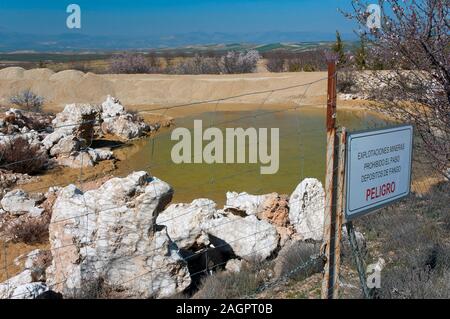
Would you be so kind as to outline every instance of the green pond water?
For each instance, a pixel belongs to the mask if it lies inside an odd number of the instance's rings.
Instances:
[[[253,194],[261,194],[273,192],[289,194],[293,191],[300,181],[307,177],[317,178],[323,182],[325,169],[326,131],[325,130],[325,110],[316,108],[306,108],[299,110],[266,113],[251,111],[209,112],[183,118],[176,120],[176,127],[185,127],[193,131],[194,120],[203,120],[203,131],[209,127],[217,127],[221,129],[225,138],[225,128],[269,128],[279,128],[279,169],[277,173],[272,175],[262,175],[260,171],[261,163],[253,164],[174,164],[171,158],[171,149],[178,141],[171,141],[171,132],[175,127],[151,137],[138,141],[135,146],[137,151],[130,152],[124,164],[126,173],[133,170],[145,170],[172,185],[175,191],[173,202],[189,202],[197,198],[209,198],[215,201],[220,205],[224,204],[226,191],[246,192]],[[374,114],[362,111],[340,111],[338,115],[338,124],[345,127],[349,130],[358,130],[384,126],[386,123]],[[224,144],[224,153],[226,149]]]

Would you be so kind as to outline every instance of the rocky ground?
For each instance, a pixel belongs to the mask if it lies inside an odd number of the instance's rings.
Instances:
[[[113,151],[127,144],[128,142],[155,132],[162,126],[171,125],[171,121],[153,116],[149,118],[149,124],[137,115],[127,112],[122,104],[115,98],[109,96],[101,105],[83,104],[68,104],[63,111],[55,115],[11,109],[0,115],[0,188],[4,191],[16,185],[29,184],[34,180],[36,185],[42,178],[29,176],[59,168],[65,167],[72,168],[92,168],[104,161],[114,161],[116,157]],[[102,172],[107,168],[103,167]]]
[[[100,106],[88,104],[68,104],[63,111],[54,116],[28,112],[12,109],[6,112],[0,121],[0,145],[4,148],[15,145],[18,140],[25,140],[29,149],[33,149],[37,153],[45,154],[48,160],[45,164],[46,167],[60,165],[72,167],[91,166],[100,161],[113,158],[113,152],[109,149],[92,147],[93,140],[107,134],[115,136],[120,140],[125,141],[144,136],[159,129],[160,124],[149,125],[137,116],[127,112],[117,99],[109,96]]]
[[[320,243],[322,239],[324,189],[319,181],[312,179],[303,180],[290,196],[276,194],[256,195],[228,192],[226,206],[220,208],[210,199],[197,199],[190,203],[170,204],[173,192],[172,187],[163,181],[144,172],[135,172],[123,178],[114,177],[82,191],[73,184],[63,188],[51,188],[44,194],[30,194],[21,190],[13,190],[3,195],[0,232],[4,240],[14,242],[16,225],[29,225],[44,221],[45,226],[44,235],[49,242],[49,249],[37,249],[15,258],[14,263],[19,272],[0,284],[0,298],[34,298],[59,294],[66,298],[78,298],[91,294],[93,289],[108,289],[108,295],[123,298],[165,298],[192,291],[205,275],[224,270],[238,272],[247,264],[257,262],[271,263],[283,257],[287,248],[296,243]],[[284,273],[275,266],[272,276],[279,277]],[[315,263],[315,272],[320,271],[321,263]]]

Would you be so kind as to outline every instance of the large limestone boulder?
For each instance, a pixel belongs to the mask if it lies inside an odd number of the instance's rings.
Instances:
[[[103,133],[115,135],[122,139],[126,140],[144,136],[147,132],[151,131],[151,127],[140,118],[137,116],[126,112],[124,107],[117,98],[108,96],[105,102],[102,103],[102,111],[101,115],[103,122],[101,126]]]
[[[320,242],[323,238],[324,213],[325,195],[321,182],[316,179],[311,178],[307,178],[299,184],[290,197],[289,202],[289,217],[290,223],[294,226],[297,233],[301,236],[303,240],[312,239]]]
[[[245,260],[266,260],[277,249],[279,241],[279,236],[275,227],[269,223],[265,221],[258,220],[256,216],[251,215],[244,218],[231,214],[224,214],[224,215],[206,222],[202,225],[203,230],[208,233],[210,241],[216,248],[228,253],[233,253],[237,256]]]
[[[27,213],[34,217],[40,216],[44,210],[43,208],[37,206],[38,199],[32,197],[27,193],[22,190],[18,189],[9,192],[5,194],[0,203],[4,211],[6,211],[14,215],[22,215]]]
[[[70,135],[60,139],[50,150],[50,155],[55,156],[61,155],[65,156],[64,155],[68,156],[73,152],[79,151],[82,144],[80,140],[72,135]]]
[[[87,145],[90,145],[95,133],[94,126],[99,124],[101,108],[99,106],[88,104],[67,104],[63,111],[57,114],[55,118],[52,122],[56,131],[60,131],[65,135],[72,135],[86,141]]]
[[[158,225],[166,226],[169,237],[176,243],[179,248],[186,249],[206,247],[209,243],[208,235],[203,230],[203,224],[214,217],[216,214],[216,203],[208,199],[197,199],[189,204],[172,204],[158,216],[156,221]]]
[[[170,239],[165,229],[158,230],[155,223],[156,217],[171,199],[172,189],[168,184],[143,172],[136,172],[124,178],[113,178],[98,188],[84,193],[72,185],[68,186],[61,190],[53,206],[53,213],[49,230],[53,259],[51,266],[47,270],[47,283],[57,291],[69,296],[78,294],[85,287],[101,279],[104,284],[121,291],[128,297],[143,298],[163,298],[180,292],[188,287],[191,282],[187,266],[178,253],[178,248]]]
[[[101,108],[102,106],[102,119],[112,118],[115,117],[126,114],[125,108],[124,107],[117,98],[111,97],[113,96],[108,95],[106,100],[102,103]]]
[[[106,133],[115,135],[122,139],[127,140],[143,136],[151,130],[149,125],[145,123],[132,114],[125,114],[117,117],[107,118],[103,122],[101,127],[103,132]]]
[[[56,144],[64,137],[68,135],[67,134],[64,130],[55,130],[55,131],[45,136],[45,137],[42,141],[43,146],[48,150],[50,149]]]
[[[280,236],[280,246],[281,246],[294,235],[293,227],[289,225],[289,211],[288,196],[275,193],[260,195],[252,195],[245,192],[241,193],[233,192],[227,192],[226,196],[227,198],[226,204],[224,208],[226,212],[233,212],[237,214],[256,215],[258,219],[267,221],[275,226]]]
[[[226,192],[226,204],[224,208],[227,209],[236,210],[244,212],[248,215],[257,215],[259,206],[265,201],[267,195],[252,195],[245,192],[241,193],[233,192]]]
[[[89,167],[93,167],[95,164],[95,162],[91,155],[88,151],[82,151],[78,152],[74,152],[69,155],[65,155],[57,157],[56,161],[59,165],[74,168]]]

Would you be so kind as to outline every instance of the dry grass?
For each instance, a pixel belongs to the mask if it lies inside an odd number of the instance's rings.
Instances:
[[[323,268],[323,260],[316,258],[320,248],[318,244],[296,241],[282,249],[275,261],[275,275],[278,277],[288,277],[295,280],[302,280],[322,270]]]
[[[360,228],[364,230],[370,243],[377,243],[376,248],[373,244],[369,249],[372,255],[379,255],[386,259],[387,263],[381,274],[381,288],[377,293],[380,298],[448,298],[449,294],[450,244],[450,237],[448,229],[450,198],[450,183],[446,182],[433,186],[428,194],[416,197],[412,197],[379,213],[365,217],[358,221]],[[374,258],[369,256],[368,264]]]
[[[90,280],[82,283],[81,288],[72,290],[73,292],[65,295],[66,298],[77,299],[122,299],[126,298],[126,293],[123,289],[116,287],[110,285],[105,282],[104,278],[100,277],[99,278]]]
[[[240,272],[229,272],[227,271],[219,272],[211,276],[205,277],[201,282],[199,291],[192,297],[195,299],[225,299],[240,298],[255,293],[263,281],[262,266],[257,264],[251,265],[244,265]]]

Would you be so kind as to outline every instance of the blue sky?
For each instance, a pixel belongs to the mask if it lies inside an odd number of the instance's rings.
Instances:
[[[0,0],[0,30],[37,34],[56,34],[68,32],[65,23],[67,17],[66,8],[68,4],[75,3],[81,6],[82,14],[82,33],[92,35],[166,35],[190,32],[236,32],[249,33],[256,32],[279,31],[332,32],[338,29],[343,33],[351,33],[353,28],[352,22],[347,21],[336,8],[350,9],[350,0],[223,0],[219,1],[203,0],[73,0]]]

